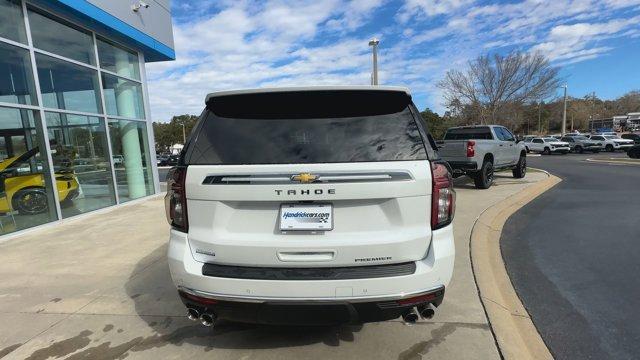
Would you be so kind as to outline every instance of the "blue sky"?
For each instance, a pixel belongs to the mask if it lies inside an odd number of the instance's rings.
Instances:
[[[417,0],[394,1],[386,0],[244,1],[174,0],[172,4],[177,61],[154,63],[147,66],[152,114],[155,121],[167,121],[174,115],[201,112],[205,95],[209,92],[239,88],[302,85],[369,84],[371,64],[368,40],[373,37],[380,38],[380,84],[409,86],[419,109],[428,107],[442,114],[445,110],[440,90],[435,86],[447,70],[462,67],[470,60],[484,53],[505,53],[514,49],[542,52],[557,66],[568,84],[570,96],[581,97],[593,91],[601,98],[610,99],[640,87],[640,0],[527,0],[523,1]]]

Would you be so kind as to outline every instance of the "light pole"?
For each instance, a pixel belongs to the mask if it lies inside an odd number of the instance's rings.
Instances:
[[[562,122],[561,135],[563,135],[564,136],[566,132],[566,122],[567,102],[567,84],[566,84],[563,86],[564,90],[564,106]]]
[[[369,46],[373,47],[372,48],[372,54],[373,70],[371,80],[371,85],[378,85],[378,74],[377,53],[377,49],[379,44],[379,40],[375,37],[369,41]]]
[[[186,136],[185,125],[184,123],[180,124],[182,125],[183,141],[183,145],[186,145]]]

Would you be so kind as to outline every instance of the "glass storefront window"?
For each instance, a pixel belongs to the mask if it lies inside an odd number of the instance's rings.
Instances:
[[[37,104],[37,101],[32,69],[30,59],[29,51],[21,48],[3,43],[0,43],[0,102],[14,103],[32,105]]]
[[[43,102],[45,107],[92,113],[101,113],[101,106],[97,71],[48,56],[36,54],[36,60],[39,80]]]
[[[151,160],[149,153],[149,146],[147,134],[147,123],[140,121],[134,121],[109,119],[109,128],[116,175],[118,192],[120,201],[123,202],[149,195],[154,194]]]
[[[126,50],[121,47],[106,41],[102,39],[98,39],[97,44],[98,48],[99,60],[101,68],[129,78],[140,79],[139,64],[138,57],[136,53]]]
[[[0,0],[0,36],[8,39],[26,44],[27,43],[27,39],[21,4],[20,0]]]
[[[46,159],[40,150],[45,148],[44,138],[42,134],[40,121],[37,117],[37,113],[30,110],[0,107],[0,235],[57,220],[50,171]],[[66,192],[67,182],[63,174],[56,174],[56,184],[59,192]]]
[[[52,154],[54,170],[58,173],[64,174],[72,180],[68,189],[70,196],[60,198],[62,207],[62,217],[65,218],[115,204],[115,198],[110,164],[108,158],[108,146],[104,121],[102,118],[86,116],[47,112],[45,116],[46,120]]]
[[[92,35],[70,24],[53,19],[32,9],[28,9],[28,15],[32,39],[34,47],[84,63],[95,65],[95,55]]]
[[[117,116],[141,119],[144,118],[143,99],[141,84],[108,74],[102,72],[102,78],[105,102],[107,114]]]

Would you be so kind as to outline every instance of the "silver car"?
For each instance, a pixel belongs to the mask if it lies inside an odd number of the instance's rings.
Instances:
[[[568,143],[570,147],[571,151],[578,153],[583,153],[586,151],[590,151],[594,153],[600,152],[604,148],[602,143],[588,138],[584,136],[576,135],[572,136],[564,136],[561,140]]]

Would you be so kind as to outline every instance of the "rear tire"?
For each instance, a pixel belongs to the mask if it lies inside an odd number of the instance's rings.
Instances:
[[[515,168],[513,169],[512,170],[512,174],[514,178],[524,178],[526,174],[526,157],[521,155],[517,164]]]
[[[494,173],[493,163],[490,161],[484,161],[480,170],[473,176],[474,184],[477,189],[488,189],[492,185],[493,181],[493,171]]]
[[[605,150],[608,152],[613,152],[614,150],[613,146],[609,144],[607,146],[606,144]]]
[[[542,154],[546,155],[550,155],[551,153],[550,148],[546,147],[545,147],[542,153]]]
[[[582,146],[576,146],[574,151],[577,153],[583,154],[584,152],[584,148],[583,150]]]

